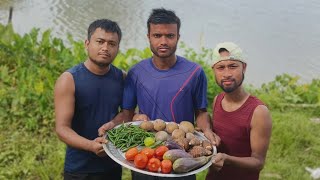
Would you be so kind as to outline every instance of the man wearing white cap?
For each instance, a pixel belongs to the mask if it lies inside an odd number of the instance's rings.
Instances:
[[[221,139],[221,143],[218,148],[218,153],[213,159],[213,164],[210,169],[206,179],[223,180],[245,179],[246,180],[258,180],[260,172],[263,168],[271,136],[272,122],[268,108],[261,101],[244,90],[242,83],[244,79],[244,75],[247,67],[246,60],[243,56],[242,50],[235,44],[230,42],[225,42],[217,45],[214,51],[212,66],[217,84],[222,88],[224,92],[216,96],[213,103],[213,130]]]

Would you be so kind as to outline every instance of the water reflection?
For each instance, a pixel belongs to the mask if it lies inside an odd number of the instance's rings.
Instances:
[[[204,0],[200,1],[194,0],[187,1],[177,0],[166,1],[126,0],[45,0],[0,0],[0,23],[7,23],[9,6],[14,6],[13,22],[15,30],[22,34],[28,32],[35,26],[43,30],[51,28],[55,36],[65,39],[67,33],[71,33],[76,40],[85,40],[87,27],[93,20],[100,18],[109,18],[118,22],[123,31],[123,39],[121,43],[122,51],[132,47],[141,49],[148,46],[146,21],[152,8],[164,7],[175,10],[182,20],[181,32],[181,40],[198,51],[202,47],[214,47],[216,43],[224,41],[233,41],[240,45],[248,54],[249,67],[246,78],[246,82],[257,84],[273,80],[276,74],[288,73],[301,76],[304,81],[320,77],[320,56],[318,52],[320,45],[320,23],[316,23],[320,17],[320,2],[315,0],[305,1],[293,0],[286,2],[271,0],[262,3],[254,0],[240,1],[220,1]]]

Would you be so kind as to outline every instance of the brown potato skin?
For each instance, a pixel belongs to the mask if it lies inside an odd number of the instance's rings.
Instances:
[[[154,129],[157,131],[162,131],[166,128],[166,124],[163,120],[159,119],[155,119],[157,120],[154,120],[153,125],[154,125]]]
[[[181,129],[186,133],[191,132],[189,133],[194,133],[195,128],[194,127],[194,126],[191,122],[187,121],[181,121],[179,125],[179,129]]]
[[[178,139],[186,137],[185,136],[185,132],[183,130],[179,129],[175,129],[172,133],[172,138],[174,139]]]
[[[153,131],[154,130],[154,126],[152,122],[150,121],[143,121],[142,123],[141,121],[140,128],[141,128],[147,131]]]
[[[170,133],[168,134],[172,134],[172,133],[175,129],[179,129],[179,127],[177,123],[173,122],[169,122],[166,126],[166,132]]]

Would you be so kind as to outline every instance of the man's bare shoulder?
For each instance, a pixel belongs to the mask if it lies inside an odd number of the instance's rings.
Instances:
[[[272,121],[270,112],[267,106],[263,105],[258,105],[255,109],[253,115],[251,123],[252,125],[257,124],[262,124],[266,126],[270,126],[271,128],[272,124]]]
[[[55,86],[55,92],[60,91],[66,90],[70,90],[74,89],[74,82],[72,74],[69,72],[65,72],[60,75],[60,76],[57,80]]]
[[[259,105],[255,108],[254,113],[255,114],[267,115],[271,113],[270,112],[267,106],[265,105]]]

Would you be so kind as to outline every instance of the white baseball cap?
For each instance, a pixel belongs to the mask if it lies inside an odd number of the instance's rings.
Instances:
[[[235,60],[240,61],[244,63],[246,63],[246,61],[243,56],[243,52],[239,46],[232,42],[222,42],[224,43],[220,43],[214,48],[213,53],[213,58],[211,64],[213,66],[217,63],[224,60]],[[229,56],[221,57],[219,51],[220,49],[224,49],[223,48],[227,50],[228,51],[230,55]]]

